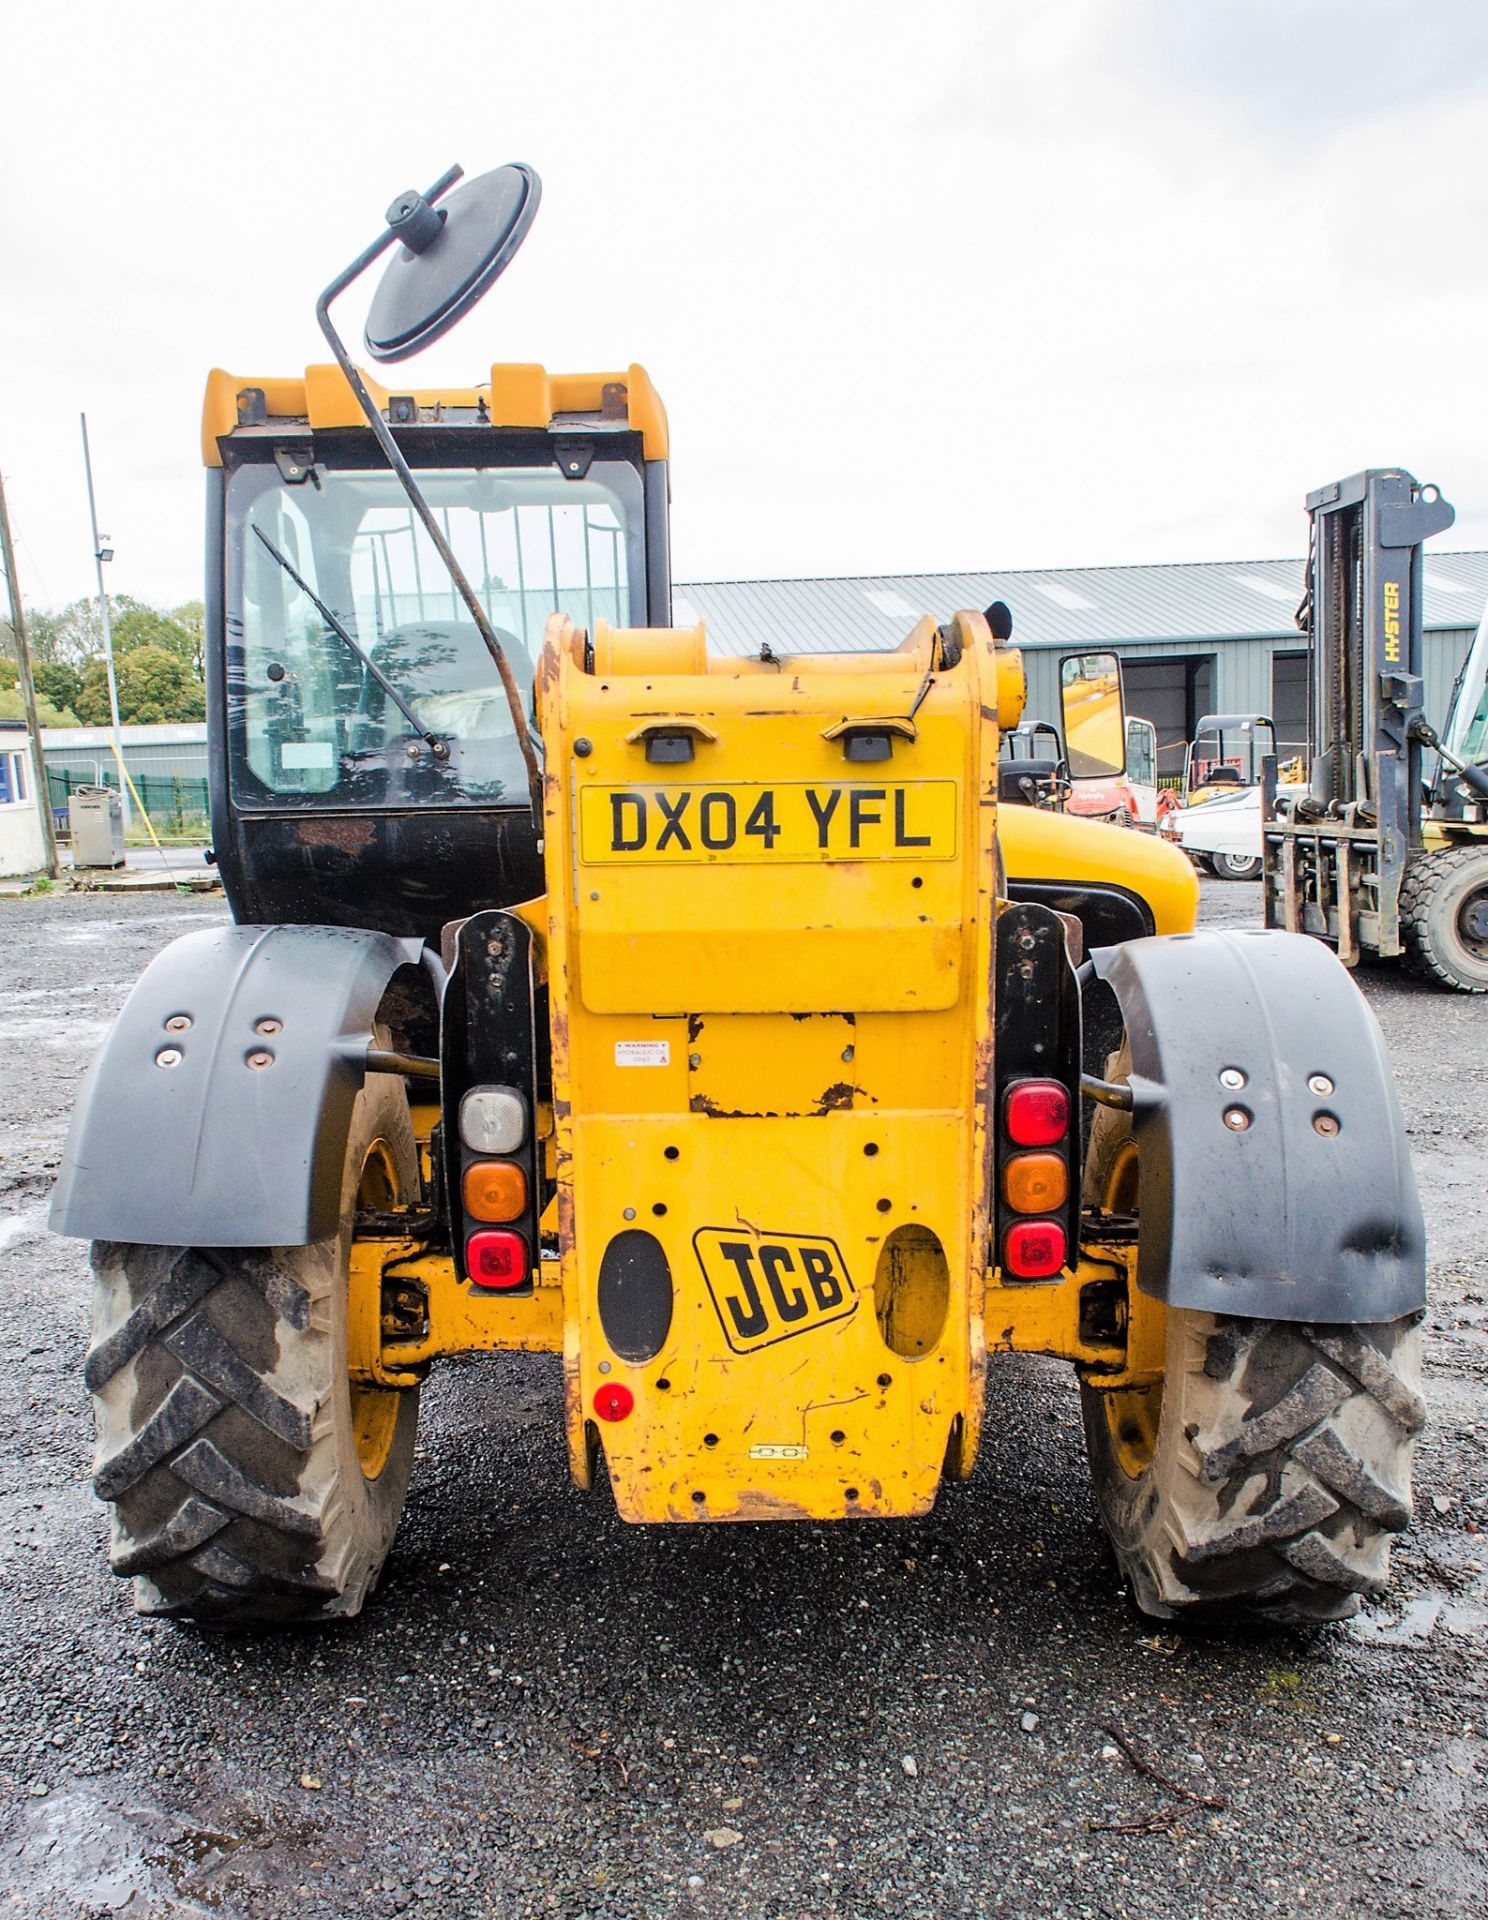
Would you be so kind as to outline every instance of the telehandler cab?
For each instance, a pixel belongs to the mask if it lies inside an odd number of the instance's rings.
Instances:
[[[367,351],[395,363],[466,313],[511,257],[537,206],[537,176],[519,165],[395,202],[387,228],[320,300],[333,363],[280,379],[210,375],[206,402],[213,830],[235,924],[175,941],[136,986],[81,1094],[53,1206],[58,1229],[94,1240],[96,1491],[112,1507],[111,1559],[142,1609],[223,1627],[353,1615],[380,1577],[410,1480],[420,1383],[439,1356],[507,1348],[561,1353],[571,1474],[585,1488],[605,1473],[625,1519],[657,1522],[917,1516],[975,1463],[995,1355],[1039,1351],[1074,1363],[1101,1514],[1139,1607],[1162,1619],[1239,1612],[1277,1623],[1339,1618],[1386,1583],[1391,1537],[1408,1522],[1424,1293],[1422,1218],[1380,1033],[1334,955],[1295,934],[1193,933],[1197,885],[1181,853],[1115,828],[998,801],[998,740],[1023,707],[1021,658],[978,612],[920,621],[890,653],[722,656],[669,620],[667,417],[644,371],[565,376],[508,364],[463,391],[374,388],[346,355],[329,307],[376,257],[397,248],[369,311]]]

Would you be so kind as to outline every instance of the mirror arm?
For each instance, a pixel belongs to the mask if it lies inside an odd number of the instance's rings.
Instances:
[[[330,306],[400,236],[390,227],[325,288],[315,305],[318,323],[384,455],[391,466],[466,607],[499,673],[527,775],[530,804],[541,852],[543,842],[543,776],[527,721],[521,690],[493,626],[439,526],[411,470],[330,319]],[[432,205],[463,176],[459,166],[451,168],[424,197]]]

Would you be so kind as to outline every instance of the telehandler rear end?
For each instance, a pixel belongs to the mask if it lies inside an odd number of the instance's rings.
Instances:
[[[1193,933],[1197,885],[1181,853],[1112,827],[998,801],[998,737],[1023,710],[1020,655],[978,612],[920,621],[891,653],[723,657],[669,619],[666,415],[643,371],[576,377],[505,365],[468,391],[378,391],[350,363],[329,304],[373,258],[400,243],[368,320],[368,350],[396,361],[464,313],[513,253],[537,200],[527,168],[397,202],[387,231],[321,299],[335,363],[276,380],[212,375],[207,398],[214,836],[236,923],[169,946],[137,985],[82,1093],[54,1206],[59,1229],[94,1240],[97,1490],[112,1510],[111,1558],[144,1609],[219,1627],[353,1615],[380,1576],[409,1483],[421,1380],[441,1356],[507,1348],[561,1353],[569,1466],[581,1488],[606,1477],[625,1519],[656,1523],[912,1517],[974,1467],[997,1355],[1041,1351],[1076,1367],[1101,1514],[1139,1607],[1160,1618],[1336,1619],[1385,1584],[1391,1538],[1408,1522],[1423,1300],[1422,1220],[1379,1031],[1336,958],[1298,935]],[[1115,741],[1125,739],[1119,696],[1101,704]]]

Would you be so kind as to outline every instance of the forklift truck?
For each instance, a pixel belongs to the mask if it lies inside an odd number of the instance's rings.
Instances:
[[[93,1242],[95,1488],[110,1510],[110,1559],[142,1610],[221,1629],[353,1616],[381,1577],[410,1481],[421,1383],[442,1356],[520,1349],[561,1355],[567,1460],[579,1488],[607,1483],[625,1520],[660,1524],[909,1518],[973,1470],[1000,1354],[1051,1353],[1076,1369],[1100,1517],[1139,1607],[1158,1619],[1333,1620],[1387,1584],[1390,1541],[1409,1520],[1425,1270],[1421,1214],[1388,1063],[1372,1016],[1331,953],[1293,933],[1194,933],[1197,884],[1181,853],[1103,824],[999,802],[998,741],[1024,707],[1020,654],[978,611],[920,620],[887,653],[721,656],[669,616],[667,415],[643,369],[569,376],[500,363],[469,388],[378,387],[351,361],[330,309],[371,263],[391,254],[367,319],[367,352],[397,364],[466,314],[510,261],[537,208],[536,174],[518,165],[406,194],[317,308],[333,361],[287,377],[211,375],[205,411],[213,825],[234,924],[184,935],[146,969],[82,1088],[54,1198],[53,1225]]]
[[[1454,688],[1443,741],[1424,717],[1423,702],[1423,542],[1453,524],[1454,510],[1434,486],[1422,485],[1403,469],[1370,469],[1308,495],[1311,534],[1306,591],[1297,622],[1309,641],[1309,733],[1313,754],[1307,787],[1278,792],[1274,762],[1262,783],[1265,924],[1320,937],[1351,967],[1363,956],[1404,957],[1413,970],[1459,992],[1488,992],[1488,740],[1484,739],[1488,645],[1481,630]],[[1425,753],[1434,755],[1430,780],[1422,778]]]

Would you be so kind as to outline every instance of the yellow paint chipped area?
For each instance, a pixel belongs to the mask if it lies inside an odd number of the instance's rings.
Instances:
[[[964,1410],[971,1365],[969,1277],[981,1264],[969,1240],[969,1159],[943,1152],[950,1114],[868,1111],[816,1119],[727,1121],[686,1114],[588,1118],[574,1122],[574,1163],[583,1170],[574,1252],[586,1406],[603,1380],[621,1380],[636,1393],[632,1418],[599,1427],[620,1512],[632,1521],[752,1517],[759,1497],[798,1504],[811,1513],[914,1514],[932,1504],[954,1418]],[[928,1356],[910,1361],[886,1348],[875,1309],[874,1278],[888,1234],[908,1220],[938,1232],[961,1279],[939,1341]],[[611,1236],[640,1224],[664,1247],[676,1291],[668,1340],[652,1361],[632,1366],[610,1352],[593,1308],[593,1280]]]

